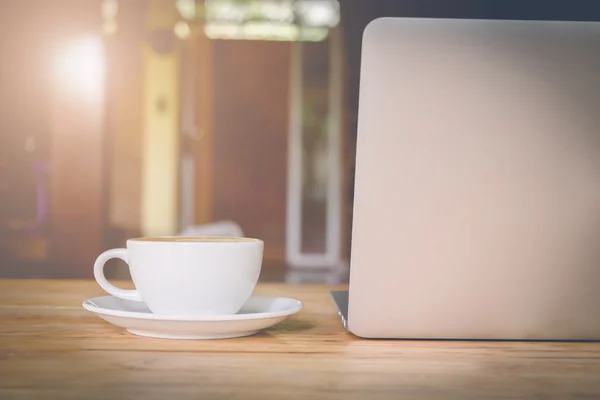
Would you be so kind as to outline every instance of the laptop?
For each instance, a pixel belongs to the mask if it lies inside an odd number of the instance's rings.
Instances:
[[[349,293],[334,293],[347,330],[363,338],[526,340],[600,340],[600,23],[383,18],[373,21],[364,31],[360,84],[354,214],[349,285]]]

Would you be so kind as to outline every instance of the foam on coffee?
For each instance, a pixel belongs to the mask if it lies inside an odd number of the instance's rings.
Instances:
[[[239,237],[202,237],[200,236],[196,237],[192,237],[178,236],[176,237],[146,237],[131,239],[129,239],[133,241],[152,242],[205,242],[209,243],[228,242],[255,242],[259,241],[258,239]]]

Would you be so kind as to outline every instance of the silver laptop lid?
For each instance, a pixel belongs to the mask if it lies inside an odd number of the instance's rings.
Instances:
[[[449,20],[387,18],[369,24],[363,37],[348,325],[349,330],[363,337],[523,339],[600,339],[600,23]]]

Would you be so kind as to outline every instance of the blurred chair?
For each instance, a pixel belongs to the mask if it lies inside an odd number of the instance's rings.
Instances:
[[[181,231],[178,236],[207,236],[230,237],[244,237],[243,231],[237,223],[230,221],[218,221],[218,222],[189,226]]]

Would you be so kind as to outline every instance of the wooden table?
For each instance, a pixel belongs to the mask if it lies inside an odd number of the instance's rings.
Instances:
[[[80,307],[84,299],[103,293],[93,281],[20,281],[0,280],[0,399],[88,399],[167,399],[198,398],[209,399],[463,399],[467,398],[600,399],[600,344],[588,343],[446,342],[416,341],[369,341],[356,338],[344,332],[328,293],[334,287],[316,286],[262,285],[257,289],[259,293],[284,295],[301,299],[306,306],[303,311],[272,329],[252,337],[214,341],[174,341],[136,337],[116,328]]]

